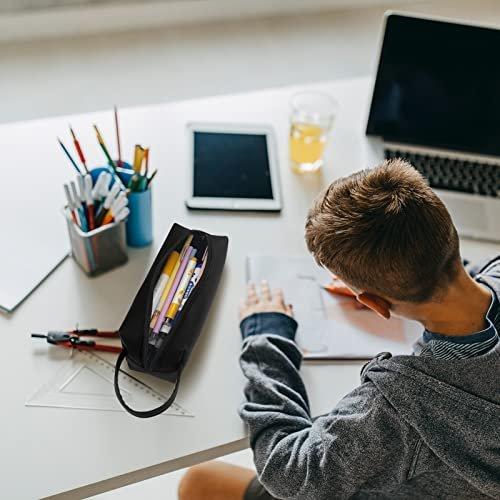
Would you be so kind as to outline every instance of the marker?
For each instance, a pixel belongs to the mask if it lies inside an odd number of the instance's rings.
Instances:
[[[78,177],[77,178],[78,190],[78,194],[80,201],[84,204],[86,199],[85,188],[85,183],[83,175]]]
[[[120,211],[122,209],[127,205],[128,201],[125,195],[121,196],[117,196],[113,202],[103,218],[102,225],[109,224],[115,217]]]
[[[105,179],[102,181],[99,194],[100,194],[101,198],[105,198],[108,194],[109,192],[109,188],[111,181],[113,177],[109,172],[104,172]]]
[[[65,194],[67,201],[68,207],[70,211],[71,217],[74,223],[78,226],[79,226],[78,220],[77,217],[77,213],[78,213],[75,206],[70,194],[69,187],[66,183],[63,186]]]
[[[114,218],[115,222],[118,223],[127,218],[130,213],[130,211],[128,207],[123,207]]]
[[[102,193],[104,188],[102,187],[106,185],[106,184],[108,173],[106,172],[101,172],[98,177],[92,189],[91,195],[94,200],[99,200],[103,197],[104,197]],[[106,187],[106,195],[107,193],[107,185]]]
[[[166,314],[166,321],[162,327],[160,332],[167,334],[169,333],[173,322],[179,310],[183,298],[196,266],[197,260],[195,257],[196,249],[192,249],[190,258],[180,281],[178,287]]]
[[[172,291],[173,286],[176,278],[179,271],[180,266],[185,254],[186,253],[193,238],[193,235],[189,235],[184,244],[180,253],[176,252],[171,252],[177,255],[177,259],[171,274],[154,312],[152,316],[150,324],[150,328],[154,329],[164,306],[168,299],[169,304],[175,291],[175,290]]]
[[[84,208],[82,206],[81,200],[77,192],[76,186],[74,181],[71,181],[70,184],[71,190],[73,197],[74,206],[75,206],[78,212],[79,216],[80,224],[82,231],[87,232],[88,229],[86,217]]]
[[[82,173],[79,168],[78,166],[65,146],[64,145],[62,141],[58,138],[57,139],[60,145],[67,157],[70,161],[79,175],[82,175]]]
[[[120,186],[115,182],[109,191],[104,201],[100,206],[96,215],[96,222],[98,226],[102,224],[102,220],[109,209],[113,201],[120,191]]]
[[[73,138],[73,140],[77,153],[84,168],[86,173],[88,174],[89,172],[87,167],[85,158],[82,150],[74,132],[70,124],[69,126],[70,132]]]
[[[169,256],[156,285],[153,294],[152,309],[154,312],[158,304],[165,288],[171,275],[179,255],[177,252],[172,252]]]
[[[87,211],[89,227],[90,231],[91,230],[95,229],[94,206],[94,201],[92,195],[92,179],[89,173],[84,178],[84,188],[85,200]]]

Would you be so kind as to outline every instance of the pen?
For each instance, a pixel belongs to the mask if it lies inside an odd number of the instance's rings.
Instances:
[[[86,163],[85,156],[84,158],[83,152],[74,132],[70,124],[69,126],[70,132],[73,138],[74,145],[81,162],[87,174],[89,173]]]
[[[82,173],[79,168],[78,166],[65,146],[62,141],[58,138],[57,139],[60,145],[67,157],[70,161],[79,175],[82,175]]]
[[[205,267],[207,255],[207,250],[206,248],[202,259],[198,261],[183,297],[179,309],[179,313],[183,308],[193,290],[196,286],[200,279],[203,273]]]

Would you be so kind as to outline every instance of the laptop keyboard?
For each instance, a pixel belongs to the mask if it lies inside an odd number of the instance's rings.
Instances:
[[[448,190],[500,198],[500,166],[479,162],[450,158],[441,157],[405,151],[385,149],[385,159],[402,158],[411,163],[422,175],[427,178],[431,187],[438,189]]]

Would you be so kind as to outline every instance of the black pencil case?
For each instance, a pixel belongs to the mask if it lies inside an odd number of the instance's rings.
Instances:
[[[134,416],[146,418],[158,415],[170,407],[176,397],[182,372],[188,360],[190,354],[199,336],[213,300],[222,274],[227,252],[228,238],[224,236],[216,236],[197,230],[191,230],[174,223],[171,229],[131,306],[119,330],[123,349],[116,362],[114,381],[116,396],[124,408]],[[150,326],[154,288],[160,277],[166,262],[171,252],[179,251],[190,234],[206,243],[207,255],[205,269],[183,308],[179,313],[171,330],[158,347],[149,342],[151,331]],[[173,382],[175,386],[172,393],[166,401],[158,407],[147,411],[133,410],[124,400],[119,389],[119,369],[125,358],[130,368]]]

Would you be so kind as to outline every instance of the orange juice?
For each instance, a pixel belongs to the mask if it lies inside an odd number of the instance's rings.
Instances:
[[[307,172],[312,172],[317,170],[323,165],[323,156],[326,140],[326,129],[320,126],[304,123],[292,123],[290,133],[290,156],[293,170],[300,173]]]

